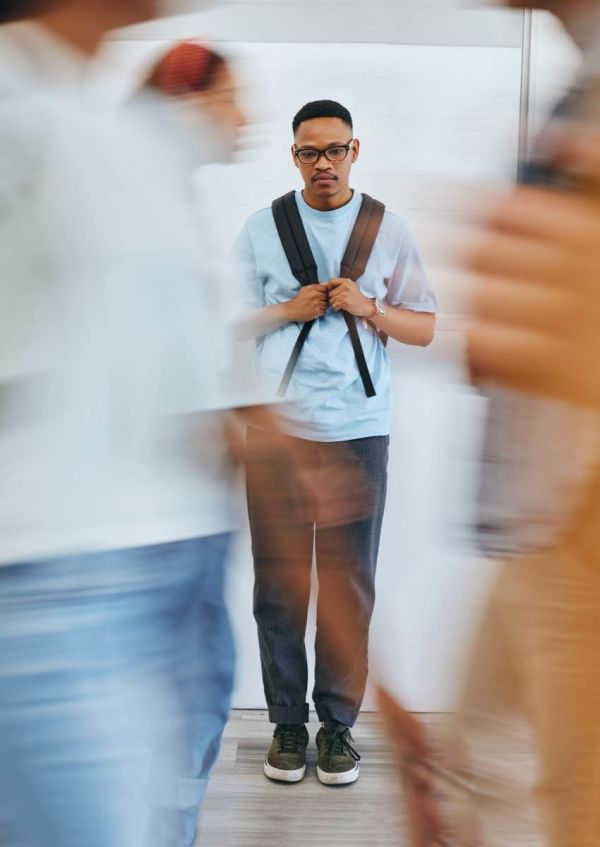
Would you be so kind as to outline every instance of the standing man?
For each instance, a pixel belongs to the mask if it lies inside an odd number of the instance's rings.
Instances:
[[[290,518],[295,492],[289,490],[287,466],[272,464],[267,487],[260,463],[265,437],[258,429],[249,432],[248,497],[255,569],[254,611],[258,629],[264,687],[271,721],[276,727],[263,770],[270,779],[296,783],[305,775],[308,738],[307,667],[305,636],[314,549],[319,577],[314,702],[322,727],[317,736],[319,780],[326,785],[353,783],[359,776],[358,756],[350,731],[358,716],[366,685],[369,627],[374,605],[376,565],[386,494],[391,405],[390,366],[383,336],[408,345],[427,346],[434,336],[436,302],[414,243],[402,219],[350,188],[350,174],[361,150],[349,111],[337,102],[325,100],[306,104],[294,117],[291,155],[305,186],[249,218],[236,245],[249,283],[254,314],[249,324],[258,340],[257,365],[267,384],[290,400],[281,412],[290,443],[305,469],[323,486],[338,480],[331,496],[340,503],[337,520],[323,522],[318,514],[307,514],[304,522]],[[300,252],[307,273],[299,274],[293,243]],[[332,621],[337,622],[338,640],[328,637]]]

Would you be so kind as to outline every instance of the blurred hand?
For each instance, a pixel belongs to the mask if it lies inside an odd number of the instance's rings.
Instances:
[[[431,755],[430,746],[423,725],[381,687],[378,691],[379,708],[387,734],[395,750],[398,769],[404,791],[404,799],[410,837],[410,847],[437,847],[445,844],[443,818],[434,790],[432,775],[425,765]]]
[[[498,203],[475,247],[471,249],[466,262],[479,278],[472,298],[477,321],[470,334],[468,351],[471,370],[475,381],[499,383],[513,388],[590,406],[600,410],[600,191],[600,135],[588,135],[565,140],[556,153],[562,169],[571,172],[582,188],[582,192],[570,194],[536,188],[520,188]]]
[[[285,313],[288,321],[304,322],[312,320],[324,315],[328,307],[327,284],[319,284],[302,286],[296,297],[292,300],[285,304]]]
[[[242,415],[237,414],[235,410],[231,412],[223,415],[222,424],[223,435],[229,459],[232,465],[237,466],[241,466],[245,460],[246,452],[246,424]]]
[[[305,470],[307,484],[314,493],[315,515],[320,528],[328,528],[345,525],[372,518],[374,509],[370,493],[371,485],[367,476],[356,464],[341,459],[320,467],[317,471],[307,468]]]
[[[366,318],[370,318],[375,315],[376,311],[373,299],[369,298],[362,294],[356,282],[350,279],[338,278],[333,278],[328,281],[329,298],[329,302],[332,308],[336,311],[344,310],[357,317]]]

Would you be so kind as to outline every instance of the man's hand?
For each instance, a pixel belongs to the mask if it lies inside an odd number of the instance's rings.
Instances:
[[[534,188],[520,188],[498,203],[477,243],[468,253],[468,266],[478,277],[473,299],[476,322],[469,339],[469,358],[472,375],[476,381],[503,384],[523,391],[542,394],[600,409],[600,279],[600,134],[582,131],[575,135],[568,135],[556,143],[556,161],[563,171],[571,174],[580,190],[571,194]]]
[[[371,318],[377,313],[373,299],[369,298],[362,294],[357,284],[353,281],[349,279],[339,278],[331,278],[327,284],[329,292],[329,302],[332,308],[336,311],[344,310],[357,317],[362,318]]]
[[[385,729],[395,754],[399,774],[404,791],[404,799],[408,823],[410,847],[432,847],[445,844],[443,814],[434,790],[432,777],[426,766],[431,753],[429,742],[423,725],[400,704],[383,689],[379,688],[378,693],[379,709]]]
[[[469,337],[469,357],[472,374],[477,381],[500,383],[517,389],[600,408],[600,294],[600,204],[597,200],[522,187],[499,205],[487,231],[470,254],[469,264],[479,277],[473,298],[477,322]]]
[[[328,289],[327,284],[322,284],[317,284],[302,286],[296,297],[287,303],[283,304],[285,315],[289,322],[306,322],[320,317],[324,315],[328,307]]]

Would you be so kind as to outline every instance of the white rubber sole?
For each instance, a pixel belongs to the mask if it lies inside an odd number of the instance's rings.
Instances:
[[[302,780],[306,773],[306,765],[299,769],[293,770],[284,770],[275,768],[269,764],[267,760],[265,759],[263,768],[265,776],[271,780],[289,783],[296,783]]]
[[[320,782],[325,785],[331,786],[352,784],[358,780],[360,772],[358,763],[355,768],[349,771],[338,773],[330,773],[323,771],[317,766],[317,775]]]

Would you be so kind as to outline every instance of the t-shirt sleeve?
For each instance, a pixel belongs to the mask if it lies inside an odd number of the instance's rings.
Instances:
[[[392,306],[399,307],[414,311],[436,313],[438,309],[436,298],[428,279],[420,253],[408,227],[403,225],[401,240],[401,245],[392,277],[388,282],[387,302]]]

